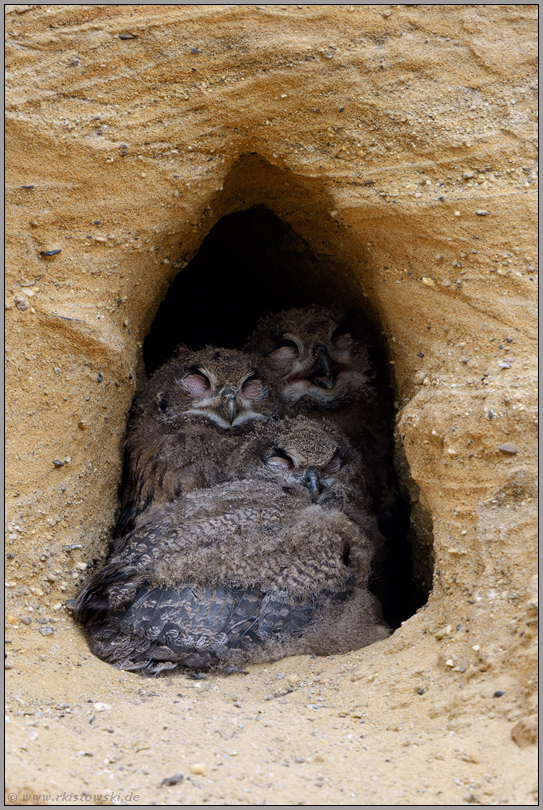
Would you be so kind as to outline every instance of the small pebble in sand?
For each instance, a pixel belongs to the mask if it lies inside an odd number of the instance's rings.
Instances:
[[[183,781],[184,777],[183,774],[177,774],[170,777],[164,778],[160,784],[161,787],[172,786],[178,784]]]
[[[195,763],[190,767],[191,773],[195,775],[199,775],[203,774],[205,770],[205,766],[204,763],[198,762],[200,763]]]
[[[93,704],[93,710],[97,712],[102,712],[107,711],[111,709],[111,705],[104,703],[98,702]]]
[[[499,451],[506,455],[516,455],[518,451],[516,446],[512,443],[507,443],[498,447]]]
[[[417,385],[422,385],[424,381],[427,377],[429,373],[423,370],[420,370],[416,372],[415,373],[412,378],[413,382]]]
[[[42,258],[50,259],[59,254],[60,254],[61,250],[62,249],[50,249],[52,250],[40,251],[39,254]]]
[[[25,311],[30,305],[26,297],[20,294],[16,294],[14,297],[14,302],[16,307],[21,311]]]

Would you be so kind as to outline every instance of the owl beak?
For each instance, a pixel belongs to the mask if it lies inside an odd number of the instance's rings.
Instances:
[[[326,347],[322,345],[317,345],[314,351],[316,359],[312,369],[311,378],[312,382],[319,387],[326,389],[334,388],[335,380],[330,363],[330,359]]]
[[[315,468],[309,468],[304,472],[303,482],[309,491],[312,501],[316,502],[321,490],[321,485],[319,473]]]
[[[231,389],[224,389],[221,395],[221,399],[220,410],[228,421],[230,425],[232,425],[239,411],[236,401],[236,393]]]

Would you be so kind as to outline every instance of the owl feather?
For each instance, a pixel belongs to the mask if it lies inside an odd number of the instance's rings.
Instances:
[[[121,513],[115,534],[121,536],[133,527],[135,518],[153,503],[164,504],[174,500],[184,493],[214,485],[226,479],[224,469],[226,460],[258,423],[275,418],[278,410],[269,396],[268,387],[253,357],[240,352],[211,347],[195,352],[181,346],[171,360],[154,373],[134,404],[126,438],[125,471]]]
[[[84,626],[89,645],[95,654],[117,667],[152,674],[176,668],[228,667],[304,653],[328,654],[357,648],[389,635],[377,601],[368,590],[372,562],[378,543],[372,514],[364,515],[364,504],[353,495],[360,467],[351,457],[347,439],[334,428],[320,428],[304,418],[297,418],[273,425],[261,425],[252,438],[232,458],[231,473],[242,479],[187,493],[169,505],[154,504],[137,517],[135,528],[119,541],[109,563],[88,579],[75,604],[75,617]]]

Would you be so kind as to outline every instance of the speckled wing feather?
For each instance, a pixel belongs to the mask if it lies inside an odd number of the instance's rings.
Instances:
[[[126,610],[93,612],[84,629],[93,653],[118,668],[152,674],[179,667],[200,668],[243,663],[264,648],[293,642],[317,616],[330,611],[331,606],[348,597],[348,592],[341,594],[323,593],[302,599],[282,591],[265,593],[259,590],[218,586],[192,585],[177,589],[165,589],[143,584]]]
[[[354,589],[365,585],[369,563],[357,561],[357,553],[345,554],[346,543],[356,542],[358,529],[341,513],[310,504],[308,498],[294,496],[275,485],[254,480],[226,484],[191,494],[165,509],[149,509],[134,531],[124,538],[108,564],[90,577],[75,603],[75,618],[83,625],[92,652],[117,667],[152,674],[179,667],[197,668],[238,665],[261,656],[264,660],[313,649],[305,640],[306,631],[314,632],[337,607],[348,601]]]

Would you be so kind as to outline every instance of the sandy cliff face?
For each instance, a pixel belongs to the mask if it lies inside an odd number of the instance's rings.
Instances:
[[[241,6],[6,5],[7,63],[6,327],[7,331],[7,562],[10,785],[52,795],[51,803],[74,803],[63,795],[137,790],[141,804],[152,800],[162,779],[183,771],[186,779],[161,789],[160,803],[535,804],[535,774],[536,454],[536,5]],[[315,273],[304,280],[357,307],[382,334],[396,400],[397,467],[412,509],[415,562],[420,579],[434,575],[429,602],[387,640],[344,658],[295,658],[241,675],[191,684],[182,676],[153,683],[113,670],[91,656],[62,603],[76,592],[87,565],[102,560],[115,516],[126,418],[136,387],[143,382],[142,344],[170,284],[221,217],[256,206],[267,206],[305,241],[315,257]],[[97,715],[89,700],[110,706]]]

